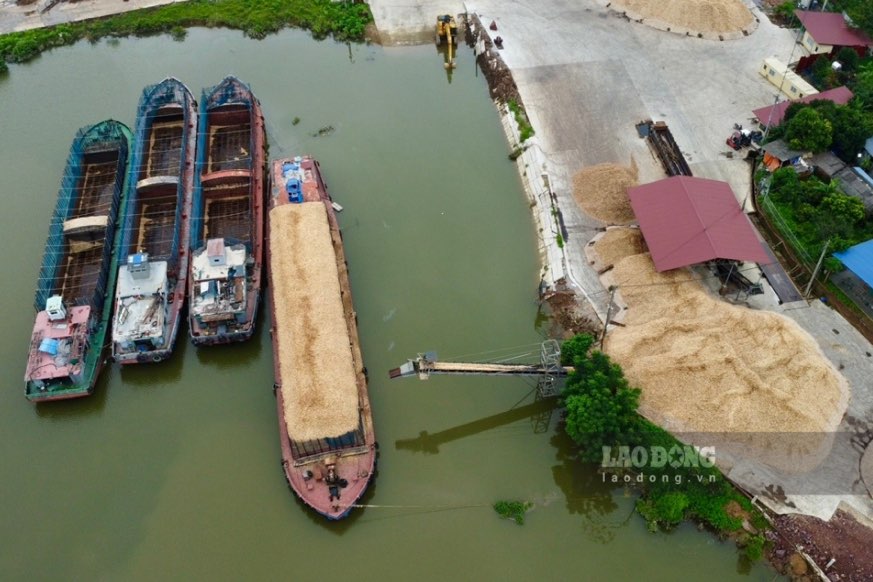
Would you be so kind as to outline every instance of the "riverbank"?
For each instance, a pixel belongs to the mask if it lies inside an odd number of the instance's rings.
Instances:
[[[90,2],[63,3],[65,10],[50,18],[45,15],[62,8],[56,7],[28,23],[29,28],[17,29],[8,8],[0,13],[0,60],[15,63],[27,62],[46,50],[75,43],[83,39],[93,42],[105,37],[142,36],[169,33],[177,40],[185,38],[187,26],[223,27],[242,30],[249,37],[259,39],[290,26],[308,29],[317,39],[331,36],[342,41],[359,41],[364,39],[366,26],[373,20],[367,4],[338,3],[327,0],[265,0],[254,4],[245,0],[189,0],[182,2],[168,2],[164,0],[143,0],[112,4],[107,0],[94,0]],[[12,31],[2,35],[11,26]]]

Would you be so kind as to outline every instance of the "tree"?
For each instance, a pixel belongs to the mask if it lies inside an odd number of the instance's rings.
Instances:
[[[873,62],[869,62],[860,67],[855,79],[855,84],[853,90],[855,97],[861,104],[864,109],[868,111],[873,110]]]
[[[592,461],[602,460],[602,446],[635,445],[639,436],[640,420],[637,414],[640,391],[630,387],[620,367],[600,351],[592,350],[594,339],[591,335],[578,335],[562,345],[562,362],[566,365],[573,365],[575,370],[568,379],[562,394],[562,399],[566,410],[565,431],[581,448],[580,456],[583,460]]]
[[[860,60],[858,53],[854,49],[847,47],[843,47],[837,54],[836,60],[842,65],[842,70],[848,73],[850,73],[856,70]]]
[[[873,116],[869,113],[864,111],[857,105],[835,107],[833,116],[830,120],[833,128],[833,146],[845,162],[853,164],[857,162],[856,156],[863,148],[866,141],[873,133]]]
[[[869,36],[873,36],[873,4],[868,0],[843,0],[841,4],[855,25],[859,27],[866,32]]]
[[[798,112],[786,125],[786,138],[790,147],[797,150],[820,152],[825,150],[831,145],[833,138],[833,132],[831,123],[825,119],[813,108],[807,107]]]

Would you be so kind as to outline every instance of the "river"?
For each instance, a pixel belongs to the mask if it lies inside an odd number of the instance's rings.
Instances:
[[[4,264],[0,362],[5,373],[0,398],[0,505],[0,580],[390,579],[770,580],[774,574],[766,565],[745,566],[734,546],[686,524],[669,534],[651,534],[633,509],[634,495],[602,484],[596,472],[575,462],[569,442],[556,431],[556,414],[533,402],[531,380],[454,377],[387,381],[387,371],[423,350],[436,350],[442,359],[473,359],[537,351],[543,333],[537,326],[538,263],[533,222],[496,113],[469,50],[463,47],[450,84],[435,47],[393,48],[314,41],[306,32],[288,31],[254,42],[236,31],[193,29],[182,43],[165,36],[84,43],[50,52],[0,78],[0,238]],[[281,469],[267,315],[262,312],[256,337],[249,344],[195,350],[182,335],[172,360],[161,365],[105,369],[94,396],[82,400],[33,406],[24,399],[22,377],[33,314],[32,296],[49,221],[70,142],[78,127],[111,117],[132,125],[141,88],[172,74],[187,84],[196,96],[229,73],[248,81],[263,104],[272,156],[311,153],[319,159],[333,198],[346,208],[341,216],[380,452],[376,480],[351,519],[330,524],[303,507],[286,487]],[[525,499],[536,503],[523,528],[498,518],[489,505],[500,499]]]

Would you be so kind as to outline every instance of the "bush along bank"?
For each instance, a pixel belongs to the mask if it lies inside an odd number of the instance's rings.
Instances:
[[[578,335],[564,343],[561,350],[562,364],[576,369],[568,378],[562,393],[562,401],[566,411],[564,429],[580,448],[580,458],[584,461],[601,464],[604,482],[635,487],[640,493],[635,509],[646,519],[651,531],[669,530],[685,520],[692,520],[726,538],[731,538],[744,548],[747,559],[754,561],[762,557],[766,540],[764,533],[768,528],[766,517],[715,468],[711,452],[685,445],[668,433],[644,419],[637,412],[640,390],[630,387],[620,367],[601,352],[593,349],[594,339],[591,335]]]
[[[241,30],[249,37],[259,39],[289,26],[299,27],[310,30],[315,38],[322,39],[331,36],[340,41],[360,41],[364,39],[366,25],[373,20],[368,5],[327,0],[261,0],[254,2],[247,0],[190,0],[185,2],[129,12],[108,17],[7,34],[0,37],[0,61],[5,61],[0,67],[0,73],[4,70],[6,62],[19,63],[29,61],[48,49],[75,43],[83,39],[93,42],[105,37],[144,36],[169,32],[177,41],[185,37],[185,27],[196,26],[233,28]]]

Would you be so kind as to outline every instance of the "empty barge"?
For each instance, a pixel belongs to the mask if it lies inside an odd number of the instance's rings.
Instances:
[[[344,518],[357,503],[373,475],[376,455],[375,439],[367,385],[367,374],[363,364],[342,239],[333,206],[315,159],[299,158],[274,160],[271,169],[271,193],[268,220],[268,255],[273,328],[271,333],[274,353],[275,392],[284,472],[289,485],[305,503],[330,520]]]
[[[71,147],[50,228],[36,290],[35,307],[37,314],[30,342],[25,379],[25,396],[32,401],[60,400],[91,395],[104,362],[103,349],[110,322],[118,254],[117,219],[126,204],[131,131],[124,125],[112,119],[79,130]]]
[[[177,79],[170,78],[145,88],[139,102],[129,181],[131,188],[126,212],[121,221],[120,247],[124,263],[119,266],[112,334],[112,351],[114,359],[123,364],[162,361],[172,353],[179,326],[185,296],[188,273],[189,220],[192,203],[196,138],[196,102],[187,87]]]
[[[200,105],[193,204],[191,222],[191,260],[189,282],[189,327],[193,344],[200,346],[242,341],[250,338],[254,330],[262,277],[264,193],[266,137],[260,104],[248,86],[234,77],[227,77],[217,86],[204,90]]]

